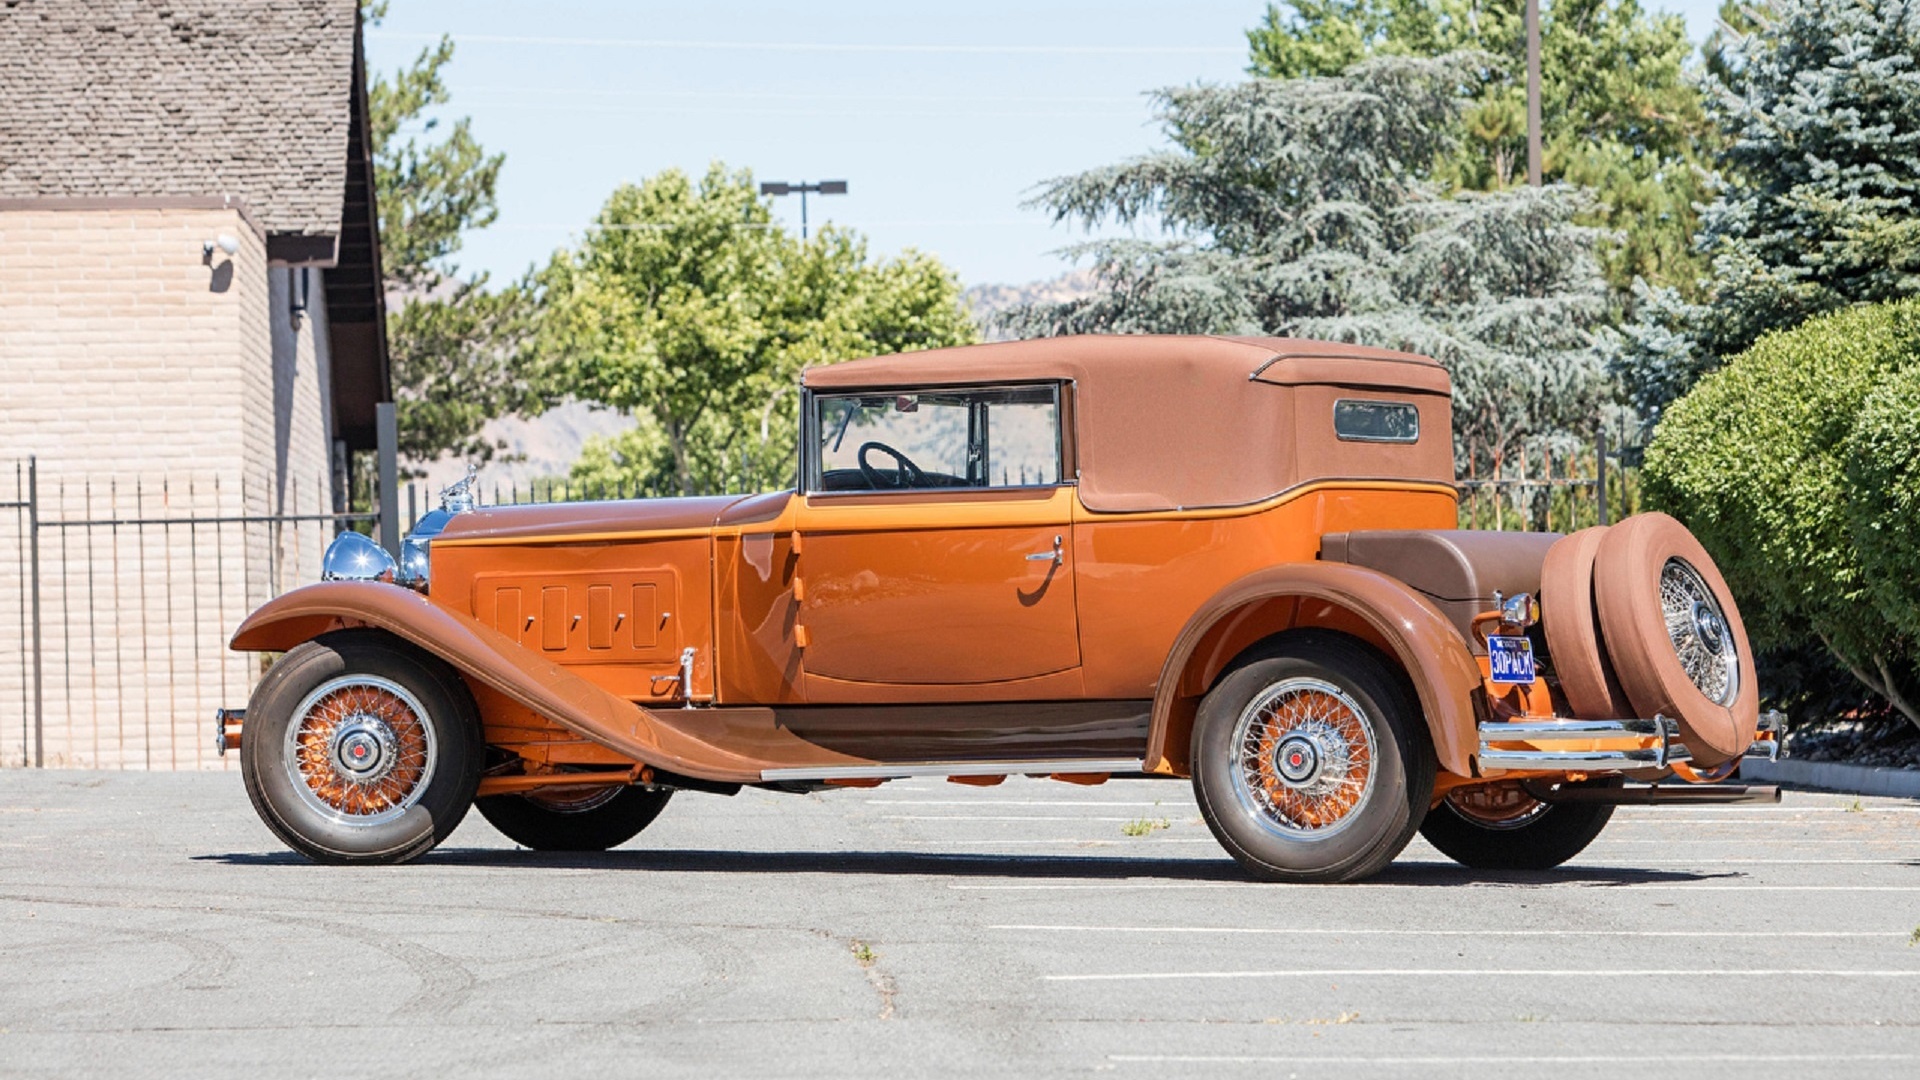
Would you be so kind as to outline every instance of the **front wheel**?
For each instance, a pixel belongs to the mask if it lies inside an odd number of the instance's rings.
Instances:
[[[1336,882],[1365,878],[1384,868],[1409,842],[1427,809],[1437,768],[1422,715],[1404,678],[1375,652],[1359,642],[1332,635],[1302,633],[1226,676],[1203,699],[1195,725],[1192,752],[1194,790],[1204,817],[1221,845],[1255,876],[1279,882]]]
[[[1426,818],[1420,830],[1423,837],[1445,856],[1469,868],[1491,870],[1544,870],[1556,867],[1578,855],[1602,832],[1616,807],[1605,803],[1549,803],[1535,799],[1517,784],[1453,790]],[[1613,778],[1597,782],[1593,786],[1617,786],[1623,781]]]
[[[557,788],[520,794],[490,796],[479,799],[476,805],[483,817],[509,839],[529,849],[539,851],[605,851],[633,838],[659,816],[673,791],[638,787],[612,787],[599,789]]]
[[[241,753],[243,780],[261,820],[294,851],[322,863],[400,863],[422,855],[452,833],[471,806],[482,766],[482,739],[476,709],[462,680],[443,663],[379,631],[353,630],[331,633],[291,649],[267,672],[250,700],[243,729]]]

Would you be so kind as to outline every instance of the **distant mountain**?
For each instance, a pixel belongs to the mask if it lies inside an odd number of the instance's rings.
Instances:
[[[567,402],[533,418],[503,417],[488,422],[483,429],[482,437],[507,443],[505,454],[522,460],[496,462],[480,469],[478,480],[486,501],[492,503],[496,486],[503,500],[510,501],[510,492],[517,487],[524,495],[532,482],[566,477],[588,438],[598,435],[613,435],[636,425],[628,413],[592,407],[578,402]],[[439,489],[463,476],[465,463],[444,458],[429,465],[419,488],[437,495]]]
[[[983,338],[990,341],[1008,340],[1009,336],[994,329],[990,323],[991,317],[1001,311],[1020,305],[1032,303],[1058,303],[1089,295],[1098,290],[1098,283],[1091,271],[1081,269],[1069,271],[1053,279],[1017,285],[991,284],[975,286],[964,291],[964,300],[981,330]]]

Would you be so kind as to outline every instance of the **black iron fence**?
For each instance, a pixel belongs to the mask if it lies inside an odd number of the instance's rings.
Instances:
[[[1518,450],[1503,460],[1491,476],[1479,477],[1471,469],[1468,476],[1456,482],[1460,490],[1459,526],[1466,529],[1523,530],[1571,532],[1594,525],[1605,524],[1639,511],[1641,504],[1637,444],[1611,445],[1604,432],[1588,447],[1542,445]]]
[[[257,659],[225,649],[226,638],[246,612],[281,592],[317,579],[323,548],[339,528],[374,519],[374,514],[333,512],[330,484],[208,476],[103,478],[43,475],[36,460],[15,463],[0,538],[0,600],[16,606],[14,662],[0,669],[0,765],[120,768],[195,768],[219,765],[203,720],[218,706],[243,704],[260,672]]]

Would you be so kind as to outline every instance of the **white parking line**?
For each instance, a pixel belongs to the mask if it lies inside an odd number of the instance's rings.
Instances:
[[[1135,817],[1112,816],[1106,817],[1076,815],[1028,816],[976,815],[907,815],[891,814],[878,816],[880,820],[915,821],[990,822],[1070,822],[1093,823],[1124,823],[1141,819]]]
[[[1578,969],[1517,969],[1495,968],[1455,969],[1428,968],[1321,969],[1172,972],[1044,975],[1041,981],[1060,982],[1215,980],[1290,978],[1443,977],[1583,978],[1726,977],[1751,978],[1813,977],[1824,978],[1920,978],[1920,969],[1702,969],[1698,968]]]
[[[1217,841],[1211,838],[1179,838],[1122,837],[1096,839],[1074,838],[1050,839],[1012,839],[996,838],[974,839],[918,839],[893,841],[898,844],[936,847],[956,845],[977,846],[1047,845],[1156,846],[1187,844],[1203,844],[1218,847]]]
[[[1473,881],[1452,886],[1459,889],[1503,890],[1520,892],[1602,890],[1616,894],[1623,892],[1674,891],[1827,892],[1920,893],[1920,885],[1790,885],[1661,883],[1568,881],[1558,882],[1495,882]],[[1431,889],[1429,884],[1370,882],[1335,884],[1307,884],[1225,881],[1182,881],[1176,882],[1106,881],[1098,882],[1046,883],[949,883],[948,888],[963,891],[1097,891],[1213,889],[1318,890],[1336,892],[1347,890]]]
[[[1653,1056],[1550,1056],[1505,1054],[1488,1056],[1297,1056],[1177,1055],[1109,1055],[1107,1060],[1118,1063],[1151,1064],[1422,1065],[1513,1064],[1621,1064],[1725,1063],[1750,1064],[1889,1062],[1920,1060],[1920,1055],[1910,1054],[1747,1054],[1727,1053],[1706,1055],[1664,1054]]]
[[[1913,867],[1920,864],[1920,854],[1912,859],[1694,859],[1685,855],[1677,855],[1666,862],[1689,867]]]
[[[1650,931],[1558,929],[1506,929],[1484,930],[1458,929],[1351,928],[1341,929],[1240,927],[1103,926],[1059,924],[991,924],[986,929],[1017,932],[1148,934],[1260,935],[1347,937],[1352,936],[1475,937],[1719,938],[1750,938],[1770,940],[1789,938],[1882,938],[1907,939],[1910,931]]]
[[[1197,804],[1187,801],[1107,801],[1044,799],[1020,800],[983,798],[976,799],[893,799],[871,798],[863,801],[868,805],[916,806],[1024,806],[1169,808],[1184,807],[1197,810]]]

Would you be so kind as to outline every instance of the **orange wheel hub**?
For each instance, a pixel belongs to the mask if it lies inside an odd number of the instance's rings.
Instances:
[[[418,703],[406,689],[381,677],[359,676],[331,680],[305,699],[288,734],[288,768],[304,801],[332,815],[368,825],[395,817],[417,800],[433,770],[433,737]]]

